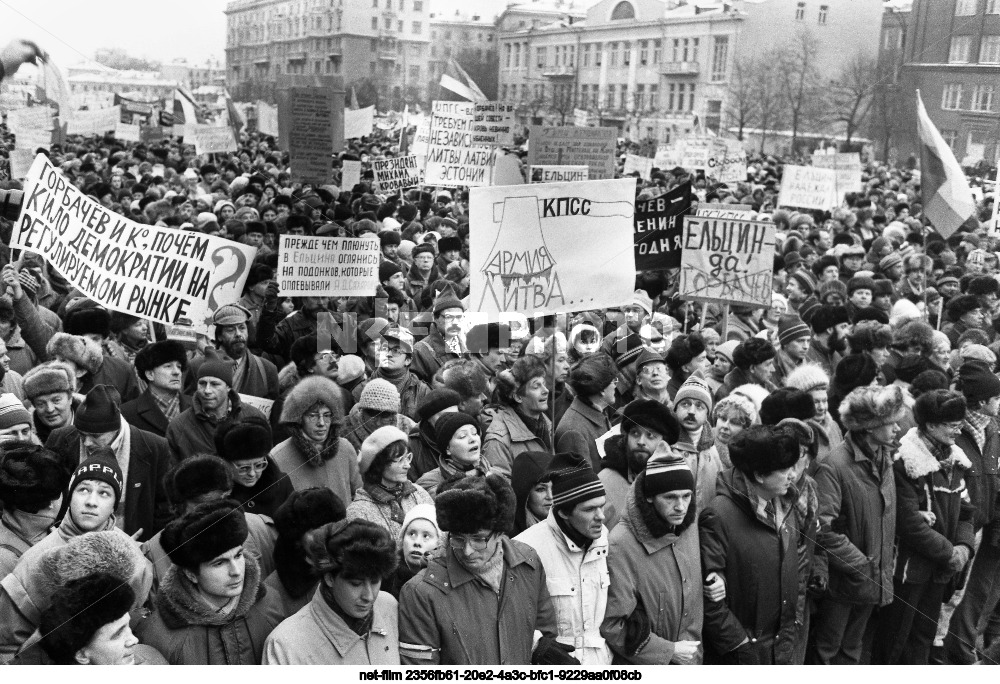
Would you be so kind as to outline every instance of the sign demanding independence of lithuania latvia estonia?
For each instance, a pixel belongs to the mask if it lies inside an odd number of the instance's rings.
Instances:
[[[11,246],[38,253],[71,283],[92,299],[108,308],[166,324],[186,326],[203,333],[208,332],[213,312],[222,305],[236,302],[240,297],[256,248],[203,234],[137,223],[109,210],[74,187],[44,154],[36,157],[26,178],[22,213],[13,230]]]

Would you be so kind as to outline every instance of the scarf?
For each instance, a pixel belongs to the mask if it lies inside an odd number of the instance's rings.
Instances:
[[[445,347],[448,353],[454,354],[460,356],[464,354],[459,335],[448,338],[443,338],[445,343]]]
[[[684,521],[681,525],[673,525],[663,519],[656,511],[652,503],[648,502],[642,493],[643,483],[640,478],[644,479],[646,473],[641,473],[633,485],[632,493],[642,521],[652,538],[658,539],[668,534],[679,535],[694,522],[696,503],[695,498],[692,494],[690,506]]]
[[[122,475],[122,484],[121,493],[115,513],[118,517],[120,527],[124,526],[124,508],[127,491],[131,444],[131,434],[130,427],[123,416],[120,416],[120,426],[118,434],[110,446],[114,453]],[[80,445],[80,464],[89,456],[81,438]]]
[[[568,539],[585,552],[590,548],[594,541],[588,537],[582,534],[571,526],[566,520],[555,511],[551,514],[554,516],[556,523],[560,530]]]
[[[551,436],[548,430],[544,414],[542,414],[536,419],[531,419],[520,410],[520,408],[515,408],[514,411],[531,433],[542,442],[545,451],[552,452]]]
[[[349,615],[341,609],[332,593],[332,588],[327,585],[327,583],[321,580],[320,583],[321,591],[321,595],[327,604],[344,622],[354,633],[362,637],[368,634],[371,630],[373,624],[374,614],[374,603],[371,610],[364,618],[355,618]]]
[[[302,428],[297,428],[292,433],[292,438],[308,464],[314,467],[320,467],[327,461],[336,457],[339,449],[339,435],[336,430],[331,429],[326,440],[322,445],[318,445],[306,436]]]
[[[55,521],[55,515],[49,515],[41,513],[34,513],[18,510],[4,510],[0,519],[5,527],[29,546],[33,546],[47,536]]]
[[[459,564],[479,580],[494,591],[495,594],[499,595],[502,587],[503,571],[504,571],[503,560],[504,556],[502,543],[497,545],[496,551],[492,557],[486,561],[482,569],[477,572],[471,569],[465,565],[457,553],[453,552],[455,558]]]
[[[179,392],[170,392],[159,389],[152,385],[148,385],[150,394],[158,408],[169,423],[180,413],[179,406]]]
[[[71,514],[67,512],[66,516],[62,519],[57,528],[60,537],[66,542],[73,538],[86,534],[87,532],[81,529],[73,519]],[[92,530],[96,532],[107,531],[113,529],[117,523],[116,516],[112,514],[101,529]]]
[[[405,512],[402,503],[403,499],[415,492],[415,486],[407,481],[392,488],[385,487],[382,483],[374,484],[364,483],[363,488],[379,506],[380,510],[385,507],[389,508],[389,519],[401,525],[405,518]]]
[[[992,417],[980,412],[971,410],[967,412],[965,423],[969,426],[980,452],[982,453],[985,445],[986,437],[986,429]]]

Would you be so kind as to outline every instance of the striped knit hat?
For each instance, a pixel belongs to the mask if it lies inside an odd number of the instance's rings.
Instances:
[[[10,393],[0,394],[0,429],[12,428],[16,425],[22,424],[31,425],[33,420],[21,401],[16,395]]]
[[[574,454],[562,453],[555,456],[550,464],[548,469],[551,474],[553,507],[560,510],[571,511],[577,504],[597,497],[606,496],[605,490],[597,474],[590,465]]]
[[[778,340],[780,345],[784,346],[797,339],[804,337],[809,337],[813,334],[807,324],[795,315],[787,315],[780,318],[778,326]]]
[[[694,477],[684,457],[670,452],[659,452],[650,457],[646,464],[642,486],[644,496],[651,498],[666,492],[686,490],[694,490],[695,486]]]
[[[683,399],[694,399],[702,402],[710,412],[713,407],[713,401],[710,389],[706,382],[698,376],[693,375],[688,377],[678,390],[675,396],[673,406],[675,411]]]

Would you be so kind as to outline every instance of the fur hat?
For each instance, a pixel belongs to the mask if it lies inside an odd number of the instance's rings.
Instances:
[[[177,362],[180,366],[182,372],[187,369],[188,361],[186,350],[181,342],[174,340],[165,340],[145,345],[136,355],[134,362],[135,367],[142,379],[145,372],[154,370],[160,366],[172,362]]]
[[[348,579],[388,578],[395,570],[398,563],[397,543],[385,528],[363,519],[353,519],[328,523],[307,533],[305,545],[310,564],[316,573],[342,576]]]
[[[752,402],[758,414],[759,414],[763,400],[768,396],[769,392],[767,389],[757,384],[749,383],[750,384],[741,385],[735,388],[729,395],[737,394],[745,397]]]
[[[913,406],[913,412],[914,420],[921,429],[925,428],[928,423],[932,424],[963,421],[966,417],[967,405],[966,399],[961,393],[943,389],[938,390],[931,390],[920,395],[916,400]]]
[[[665,355],[666,364],[672,369],[676,371],[680,369],[691,361],[705,351],[705,346],[701,337],[695,333],[688,335],[679,335],[674,338]]]
[[[211,560],[235,547],[243,545],[249,535],[245,515],[239,504],[231,500],[219,500],[201,504],[181,517],[168,523],[161,535],[161,545],[173,563],[184,569],[196,571],[201,563]]]
[[[799,460],[800,454],[799,441],[792,430],[786,427],[760,425],[750,427],[740,432],[729,445],[729,454],[734,467],[749,477],[757,473],[764,475],[793,466]]]
[[[214,441],[217,454],[226,461],[259,459],[267,457],[273,446],[272,432],[268,421],[260,416],[250,415],[237,420],[225,420],[217,427],[214,437]]]
[[[56,454],[40,446],[29,444],[15,444],[6,446],[0,458],[0,498],[8,510],[37,513],[47,506],[64,493],[69,482],[69,476],[61,464]]]
[[[426,394],[417,409],[417,417],[418,421],[426,421],[441,411],[453,407],[457,407],[463,399],[457,391],[444,387],[431,390]]]
[[[775,425],[785,418],[793,418],[804,421],[814,418],[816,411],[812,397],[807,393],[798,389],[787,387],[782,387],[774,391],[762,401],[760,416],[761,423],[765,425]]]
[[[957,322],[962,316],[982,307],[978,297],[970,294],[964,294],[951,298],[946,305],[946,312],[950,320]]]
[[[53,335],[46,345],[46,353],[49,358],[66,360],[73,363],[79,369],[95,374],[100,368],[103,362],[103,353],[99,344],[87,338],[60,332]]]
[[[880,367],[868,353],[850,354],[842,359],[835,367],[833,381],[833,387],[842,395],[846,394],[855,388],[869,385],[877,376]]]
[[[229,492],[233,487],[233,478],[231,469],[224,459],[217,456],[208,454],[189,457],[171,469],[164,478],[164,487],[171,505],[178,507],[207,493],[220,491]]]
[[[103,308],[95,306],[76,307],[65,315],[63,329],[65,333],[72,335],[79,335],[96,334],[103,338],[109,337],[111,333],[111,314]]]
[[[769,360],[774,358],[776,354],[773,344],[766,340],[754,337],[751,337],[739,344],[733,353],[733,361],[736,366],[745,370],[755,365],[767,362]]]
[[[818,297],[821,302],[826,303],[827,301],[827,297],[832,294],[837,294],[841,296],[842,300],[846,300],[848,296],[847,289],[844,283],[841,280],[825,281],[820,285]]]
[[[23,376],[23,389],[26,397],[31,402],[42,396],[58,392],[74,393],[76,389],[76,378],[71,367],[63,362],[53,361],[33,367]]]
[[[372,432],[362,443],[358,456],[358,464],[360,473],[364,475],[368,470],[376,456],[384,449],[395,442],[402,442],[408,447],[409,439],[406,433],[394,426],[383,426]]]
[[[343,418],[343,407],[340,395],[340,391],[332,380],[321,376],[311,376],[303,379],[295,385],[286,397],[280,418],[280,423],[293,424],[300,423],[304,414],[319,402],[332,411],[334,424],[339,424]]]
[[[93,573],[82,578],[70,581],[57,589],[48,608],[40,615],[39,630],[43,637],[39,643],[40,648],[58,665],[69,665],[78,664],[75,654],[90,643],[96,633],[104,626],[117,621],[129,612],[135,600],[135,593],[129,585],[106,573]]]
[[[401,398],[398,389],[390,382],[382,378],[372,378],[364,387],[360,395],[357,405],[360,409],[381,412],[398,413],[400,409]]]
[[[680,426],[673,412],[666,406],[658,401],[642,399],[637,399],[626,405],[622,411],[622,421],[618,427],[622,435],[626,435],[628,431],[635,426],[641,427],[657,433],[669,444],[674,444],[678,441],[680,434]]]
[[[581,360],[574,366],[569,375],[568,382],[578,396],[585,398],[599,394],[613,382],[617,376],[617,369],[614,363],[608,355],[600,351]]]
[[[810,324],[814,332],[821,334],[834,327],[842,323],[849,323],[850,319],[846,306],[839,306],[823,305],[811,317]]]
[[[312,487],[293,491],[275,512],[273,519],[279,538],[298,540],[307,532],[318,528],[328,523],[340,521],[346,519],[346,508],[344,502],[327,487]]]
[[[148,588],[145,584],[145,570],[147,563],[138,544],[116,530],[109,530],[84,534],[71,538],[66,545],[45,553],[39,568],[39,575],[44,585],[54,588],[94,572],[108,573],[121,582],[140,581],[132,587],[141,586],[148,592]],[[146,597],[139,596],[143,603]]]
[[[497,533],[508,533],[513,526],[516,503],[514,491],[503,476],[490,474],[485,477],[467,477],[458,481],[445,491],[438,493],[435,504],[439,527],[444,531],[456,534],[474,534],[482,530],[488,530]]]
[[[803,363],[787,375],[785,379],[785,386],[797,389],[806,392],[811,392],[815,390],[828,390],[830,383],[830,378],[822,367],[814,363]]]
[[[905,413],[904,396],[900,387],[893,385],[883,387],[875,386],[864,386],[855,388],[840,404],[840,415],[845,429],[857,432],[874,429],[883,425],[901,420]]]
[[[875,283],[873,279],[869,277],[856,275],[848,280],[847,287],[849,295],[853,295],[854,291],[865,289],[869,290],[874,296],[875,287]]]
[[[717,402],[713,410],[713,418],[718,419],[726,410],[735,408],[746,417],[747,424],[754,424],[760,422],[758,409],[750,399],[741,394],[732,393]]]

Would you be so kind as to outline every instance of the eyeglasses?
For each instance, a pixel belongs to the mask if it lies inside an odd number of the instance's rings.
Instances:
[[[457,322],[461,322],[464,318],[464,314],[446,314],[442,316],[445,321],[451,323]]]
[[[255,463],[243,466],[238,466],[236,469],[239,474],[247,476],[257,473],[263,473],[268,467],[269,461],[265,460],[265,461]]]
[[[945,429],[950,432],[956,433],[960,431],[963,425],[963,421],[952,421],[954,422],[941,423],[940,425]]]
[[[462,550],[469,544],[474,551],[482,551],[486,549],[493,535],[485,537],[477,536],[455,535],[451,535],[449,539],[449,546],[455,550]]]
[[[303,417],[312,422],[325,422],[330,423],[333,419],[333,414],[330,412],[324,412],[322,413],[314,411],[313,412],[305,413]]]
[[[391,460],[394,463],[400,463],[412,460],[413,456],[412,452],[409,451]]]
[[[381,353],[392,356],[399,355],[403,355],[406,353],[402,348],[398,347],[379,346],[377,349],[378,353]]]
[[[341,356],[335,352],[328,350],[323,350],[315,355],[316,360],[321,360],[327,362],[334,360],[338,360]]]

